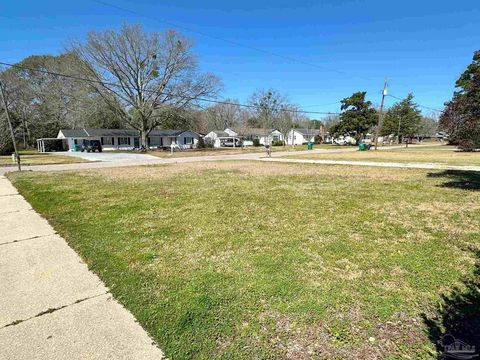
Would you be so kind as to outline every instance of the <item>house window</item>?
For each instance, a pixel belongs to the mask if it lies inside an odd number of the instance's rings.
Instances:
[[[184,137],[184,143],[185,145],[189,144],[193,144],[193,137]]]
[[[130,145],[130,137],[119,137],[118,140],[118,145]]]
[[[278,135],[274,135],[273,138],[274,141],[278,141],[279,140],[279,136]]]
[[[101,141],[102,145],[114,145],[114,138],[112,137],[101,137]]]
[[[162,138],[158,136],[150,136],[149,139],[149,146],[154,146],[152,147],[158,146],[162,146]]]

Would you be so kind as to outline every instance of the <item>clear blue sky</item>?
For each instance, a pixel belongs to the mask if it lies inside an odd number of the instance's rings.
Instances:
[[[173,27],[153,18],[167,20],[206,35],[185,31],[181,31],[195,40],[201,68],[215,73],[222,79],[224,86],[223,96],[244,102],[254,90],[271,87],[283,93],[306,110],[319,111],[338,111],[339,105],[334,103],[356,91],[367,90],[369,99],[378,105],[385,75],[389,78],[389,90],[391,94],[402,97],[413,91],[417,102],[433,108],[441,108],[443,103],[451,97],[457,77],[470,62],[474,50],[480,49],[480,5],[477,0],[445,1],[405,0],[401,1],[281,0],[274,1],[248,0],[239,1],[183,0],[168,1],[148,0],[103,0],[148,16],[148,18],[114,9],[88,0],[77,1],[43,0],[7,0],[0,3],[0,61],[16,62],[31,54],[57,54],[63,50],[70,39],[83,39],[88,31],[119,27],[123,22],[142,23],[148,31],[160,31]],[[221,37],[322,66],[322,69],[263,54],[250,49],[235,46],[207,36]],[[388,97],[387,106],[396,101]]]

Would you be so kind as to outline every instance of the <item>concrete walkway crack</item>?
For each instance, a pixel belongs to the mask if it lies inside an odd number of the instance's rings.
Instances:
[[[68,307],[76,304],[108,294],[109,294],[108,290],[107,292],[80,299],[72,303],[64,305],[54,308],[50,308],[39,313],[29,318],[16,320],[12,322],[1,327],[0,328],[1,329],[13,326],[15,326],[29,320],[40,317],[44,315],[52,313]]]
[[[23,239],[14,240],[12,241],[1,243],[0,242],[0,246],[16,243],[32,240],[40,238],[47,237],[59,234],[56,232],[51,233],[53,234],[42,235],[31,237]]]

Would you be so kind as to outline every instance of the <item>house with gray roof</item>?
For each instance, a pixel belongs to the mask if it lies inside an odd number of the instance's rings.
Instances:
[[[315,143],[315,136],[323,136],[320,129],[304,129],[299,128],[290,130],[287,136],[287,145],[300,145],[310,143]]]
[[[252,128],[236,129],[228,128],[224,130],[214,130],[205,135],[205,140],[211,143],[215,147],[227,147],[252,146],[255,139],[258,140],[260,145],[270,144],[274,141],[283,141],[283,137],[282,133],[275,129]]]
[[[61,129],[57,135],[57,139],[63,139],[69,151],[73,151],[78,150],[84,140],[100,140],[103,150],[131,150],[136,148],[140,148],[140,132],[134,129],[96,129],[84,128],[82,129]],[[186,130],[170,130],[152,130],[147,139],[149,148],[171,148],[173,146],[177,148],[184,149],[195,148],[198,142],[199,134],[195,132]]]

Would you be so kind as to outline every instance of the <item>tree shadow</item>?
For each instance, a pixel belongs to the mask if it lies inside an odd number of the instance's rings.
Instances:
[[[463,281],[463,286],[456,287],[449,295],[444,295],[437,309],[437,315],[430,317],[423,315],[425,325],[426,324],[429,338],[436,347],[439,354],[439,359],[470,359],[479,358],[480,350],[480,251],[476,250],[477,264],[473,275]]]
[[[475,171],[459,170],[444,170],[446,171],[438,172],[428,173],[427,177],[436,178],[445,178],[447,181],[437,186],[452,188],[470,190],[480,190],[480,172]]]

